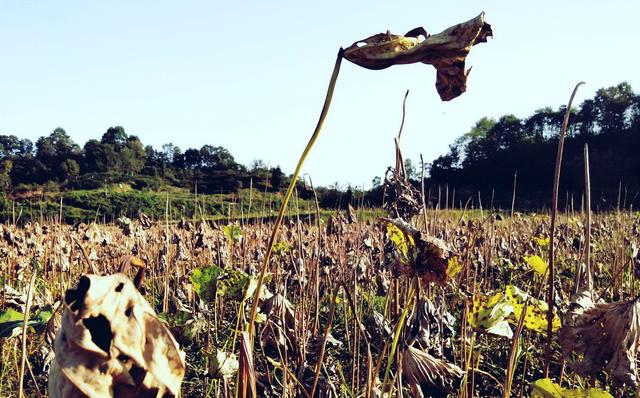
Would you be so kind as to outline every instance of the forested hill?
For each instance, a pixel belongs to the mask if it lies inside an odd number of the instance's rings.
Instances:
[[[110,127],[99,140],[93,139],[85,143],[82,148],[72,140],[63,128],[57,127],[51,134],[39,138],[35,143],[12,135],[0,135],[0,190],[16,197],[22,193],[40,189],[51,191],[81,189],[96,189],[110,184],[127,182],[134,188],[154,190],[165,185],[194,189],[196,183],[201,193],[222,193],[235,192],[244,186],[248,187],[251,179],[257,189],[266,188],[277,191],[283,183],[284,176],[279,167],[271,168],[256,160],[250,169],[238,163],[227,149],[219,146],[206,145],[199,149],[189,148],[183,152],[177,145],[163,144],[161,151],[149,146],[145,146],[137,136],[127,134],[122,126]]]
[[[505,115],[496,120],[491,118],[481,118],[470,131],[458,138],[450,147],[448,153],[435,159],[430,166],[429,186],[434,187],[448,187],[451,199],[456,188],[456,206],[472,197],[477,204],[478,192],[482,195],[483,205],[487,206],[493,194],[495,207],[510,208],[515,173],[517,172],[517,193],[516,206],[520,208],[540,208],[549,204],[558,139],[566,107],[556,109],[546,108],[537,110],[530,116],[522,119],[512,115]],[[620,195],[620,205],[633,206],[636,210],[640,205],[640,97],[627,82],[616,86],[598,90],[594,97],[586,100],[573,109],[565,143],[560,190],[561,206],[573,196],[575,209],[579,209],[584,188],[584,173],[583,150],[585,142],[589,147],[593,206],[602,209],[616,207]]]
[[[99,139],[92,139],[81,147],[73,141],[63,128],[57,127],[48,135],[41,137],[34,142],[11,135],[0,135],[0,220],[27,220],[37,218],[62,216],[66,221],[73,222],[92,220],[97,218],[111,220],[123,215],[134,216],[140,210],[155,218],[164,217],[167,207],[172,215],[191,217],[201,213],[207,216],[227,216],[232,207],[245,216],[263,211],[264,203],[278,203],[277,193],[289,180],[278,167],[268,167],[261,161],[254,161],[250,168],[238,163],[227,149],[219,146],[206,145],[198,149],[190,148],[184,151],[174,144],[165,144],[159,151],[149,145],[145,146],[137,136],[127,134],[122,126],[110,127]],[[249,187],[253,188],[253,207],[250,198],[241,205]],[[202,205],[195,205],[194,198],[203,198]],[[299,189],[301,197],[309,194],[303,189]],[[260,194],[263,201],[256,200]]]
[[[197,189],[197,193],[241,195],[243,188],[253,187],[255,192],[279,192],[289,180],[278,167],[269,167],[257,160],[249,168],[238,163],[226,148],[210,145],[182,150],[177,145],[165,144],[160,150],[144,145],[137,136],[127,134],[122,126],[110,127],[99,139],[91,139],[80,148],[60,126],[34,142],[11,135],[0,135],[0,219],[16,212],[16,204],[33,211],[34,202],[46,211],[57,214],[60,198],[65,201],[64,217],[70,220],[81,220],[99,213],[116,217],[121,214],[131,215],[140,209],[158,217],[164,213],[166,196],[156,193],[181,191],[180,209],[195,215],[192,193]],[[443,201],[448,190],[449,207],[454,199],[456,208],[469,202],[477,207],[479,194],[484,207],[510,208],[515,172],[517,176],[516,209],[539,209],[549,205],[557,145],[565,108],[554,109],[546,107],[523,119],[509,114],[496,119],[484,117],[450,146],[449,151],[428,165],[427,189],[431,192],[431,205],[435,205],[438,190]],[[575,208],[579,209],[584,188],[583,146],[589,144],[593,205],[595,209],[611,209],[619,204],[638,209],[640,201],[640,98],[626,82],[616,86],[598,90],[595,96],[576,106],[571,115],[562,168],[560,200],[563,207],[573,197]],[[347,203],[380,206],[384,188],[377,177],[373,189],[365,193],[349,188],[343,193],[336,187],[316,189],[321,207],[345,207]],[[407,169],[416,187],[421,174],[407,161]],[[298,191],[302,199],[310,199],[313,193],[303,184],[299,184]],[[210,211],[224,213],[223,205]]]

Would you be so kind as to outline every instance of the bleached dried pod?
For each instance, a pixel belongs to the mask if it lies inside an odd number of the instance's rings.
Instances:
[[[49,394],[50,398],[89,397],[165,397],[178,396],[185,371],[184,353],[180,351],[177,342],[133,284],[123,273],[109,276],[83,275],[80,279],[77,288],[68,290],[65,297],[61,326],[56,336],[54,347],[55,355],[49,376]]]
[[[584,375],[594,375],[605,370],[616,384],[637,387],[638,383],[637,367],[635,358],[638,352],[640,341],[640,303],[639,299],[624,302],[597,304],[585,309],[582,314],[576,314],[571,323],[565,324],[560,331],[560,343],[565,357],[573,353],[579,356],[572,365],[577,372]]]

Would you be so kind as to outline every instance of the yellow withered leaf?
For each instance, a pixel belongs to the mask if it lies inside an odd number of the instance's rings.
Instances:
[[[534,237],[533,239],[538,246],[543,247],[547,247],[550,243],[550,238],[548,237]]]
[[[386,225],[386,229],[389,239],[393,244],[398,251],[404,258],[408,258],[409,254],[409,248],[415,246],[415,242],[412,236],[406,233],[392,222],[388,222]]]
[[[454,278],[461,272],[462,268],[457,256],[452,256],[448,261],[448,266],[446,272],[448,277],[452,279]]]
[[[509,315],[513,313],[513,308],[510,301],[505,296],[503,292],[498,292],[493,295],[484,295],[480,293],[476,293],[473,297],[472,302],[472,308],[468,315],[468,321],[470,326],[477,331],[499,335],[511,338],[513,334],[506,319]]]
[[[536,398],[614,398],[611,394],[602,390],[594,388],[570,390],[562,387],[548,378],[546,378],[537,380],[532,383],[532,392],[531,397]]]
[[[488,37],[492,37],[491,26],[484,21],[484,12],[468,21],[453,26],[435,35],[429,35],[423,27],[416,28],[403,35],[396,35],[388,32],[374,35],[354,43],[344,50],[344,58],[364,68],[375,70],[387,68],[394,65],[418,63],[431,64],[437,69],[436,88],[443,101],[449,101],[466,91],[466,82],[469,70],[465,70],[465,60],[472,47],[479,43],[486,42]]]
[[[529,301],[524,320],[524,327],[531,330],[544,334],[547,332],[547,311],[548,307],[547,303],[541,300],[531,297],[525,292],[515,286],[508,285],[505,290],[506,297],[510,300],[515,316],[511,319],[512,323],[517,324],[523,312],[525,303],[529,297]],[[552,331],[558,331],[561,327],[561,320],[555,312],[552,323]]]
[[[527,264],[537,273],[541,275],[543,275],[546,273],[548,266],[546,262],[540,257],[536,255],[533,255],[529,256],[524,256],[524,259]]]

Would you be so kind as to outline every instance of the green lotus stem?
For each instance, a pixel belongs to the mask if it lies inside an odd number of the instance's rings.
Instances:
[[[340,47],[330,81],[323,108],[314,131],[298,162],[287,191],[282,202],[275,224],[272,231],[260,273],[257,286],[254,295],[248,325],[248,332],[253,343],[255,319],[257,312],[259,297],[273,249],[287,206],[293,192],[303,164],[318,137],[329,109],[339,72],[344,50]]]
[[[383,393],[387,391],[387,382],[390,372],[397,350],[401,333],[404,327],[407,316],[409,312],[413,307],[416,290],[415,286],[412,286],[407,299],[406,305],[396,326],[389,355],[388,358],[383,380],[382,385],[382,391]]]

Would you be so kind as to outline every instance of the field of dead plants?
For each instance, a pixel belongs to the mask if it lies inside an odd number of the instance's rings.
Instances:
[[[291,178],[277,218],[250,223],[197,220],[151,219],[140,212],[136,220],[120,217],[114,224],[4,223],[0,231],[0,396],[5,397],[274,397],[609,397],[638,396],[637,354],[640,341],[640,309],[637,278],[640,216],[624,206],[611,213],[591,213],[588,149],[585,145],[585,192],[580,211],[557,212],[562,149],[577,84],[568,105],[559,139],[550,212],[522,214],[462,206],[452,210],[426,196],[423,177],[420,191],[406,177],[399,145],[403,122],[395,142],[396,165],[385,173],[383,208],[373,211],[350,207],[322,218],[316,201],[316,216],[302,219],[294,206],[288,208],[305,159],[317,138],[329,108],[342,58],[368,69],[383,69],[396,64],[418,63],[433,64],[438,71],[436,88],[442,100],[449,101],[466,91],[465,58],[471,47],[493,35],[482,14],[430,37],[422,27],[403,35],[378,34],[339,50],[321,116]]]
[[[547,361],[547,285],[550,218],[548,214],[513,214],[475,210],[428,210],[406,221],[396,217],[359,219],[364,213],[353,209],[322,220],[288,218],[279,232],[260,292],[255,295],[259,272],[272,228],[270,223],[250,225],[182,221],[173,224],[123,219],[116,225],[3,224],[0,239],[2,262],[0,305],[0,396],[45,396],[53,354],[53,335],[61,326],[61,311],[73,302],[64,292],[77,285],[82,274],[110,275],[124,270],[186,354],[184,378],[180,390],[184,397],[230,397],[240,395],[243,376],[255,380],[257,396],[379,397],[388,396],[505,396],[592,397],[629,395],[637,386],[636,361],[639,320],[636,300],[640,216],[627,210],[593,216],[590,238],[591,279],[586,273],[585,218],[582,213],[559,214],[556,227],[554,305],[550,351]],[[248,324],[254,299],[258,297],[253,351],[240,335]],[[386,206],[389,213],[408,210],[409,202],[400,197]],[[247,370],[247,351],[254,352]]]

